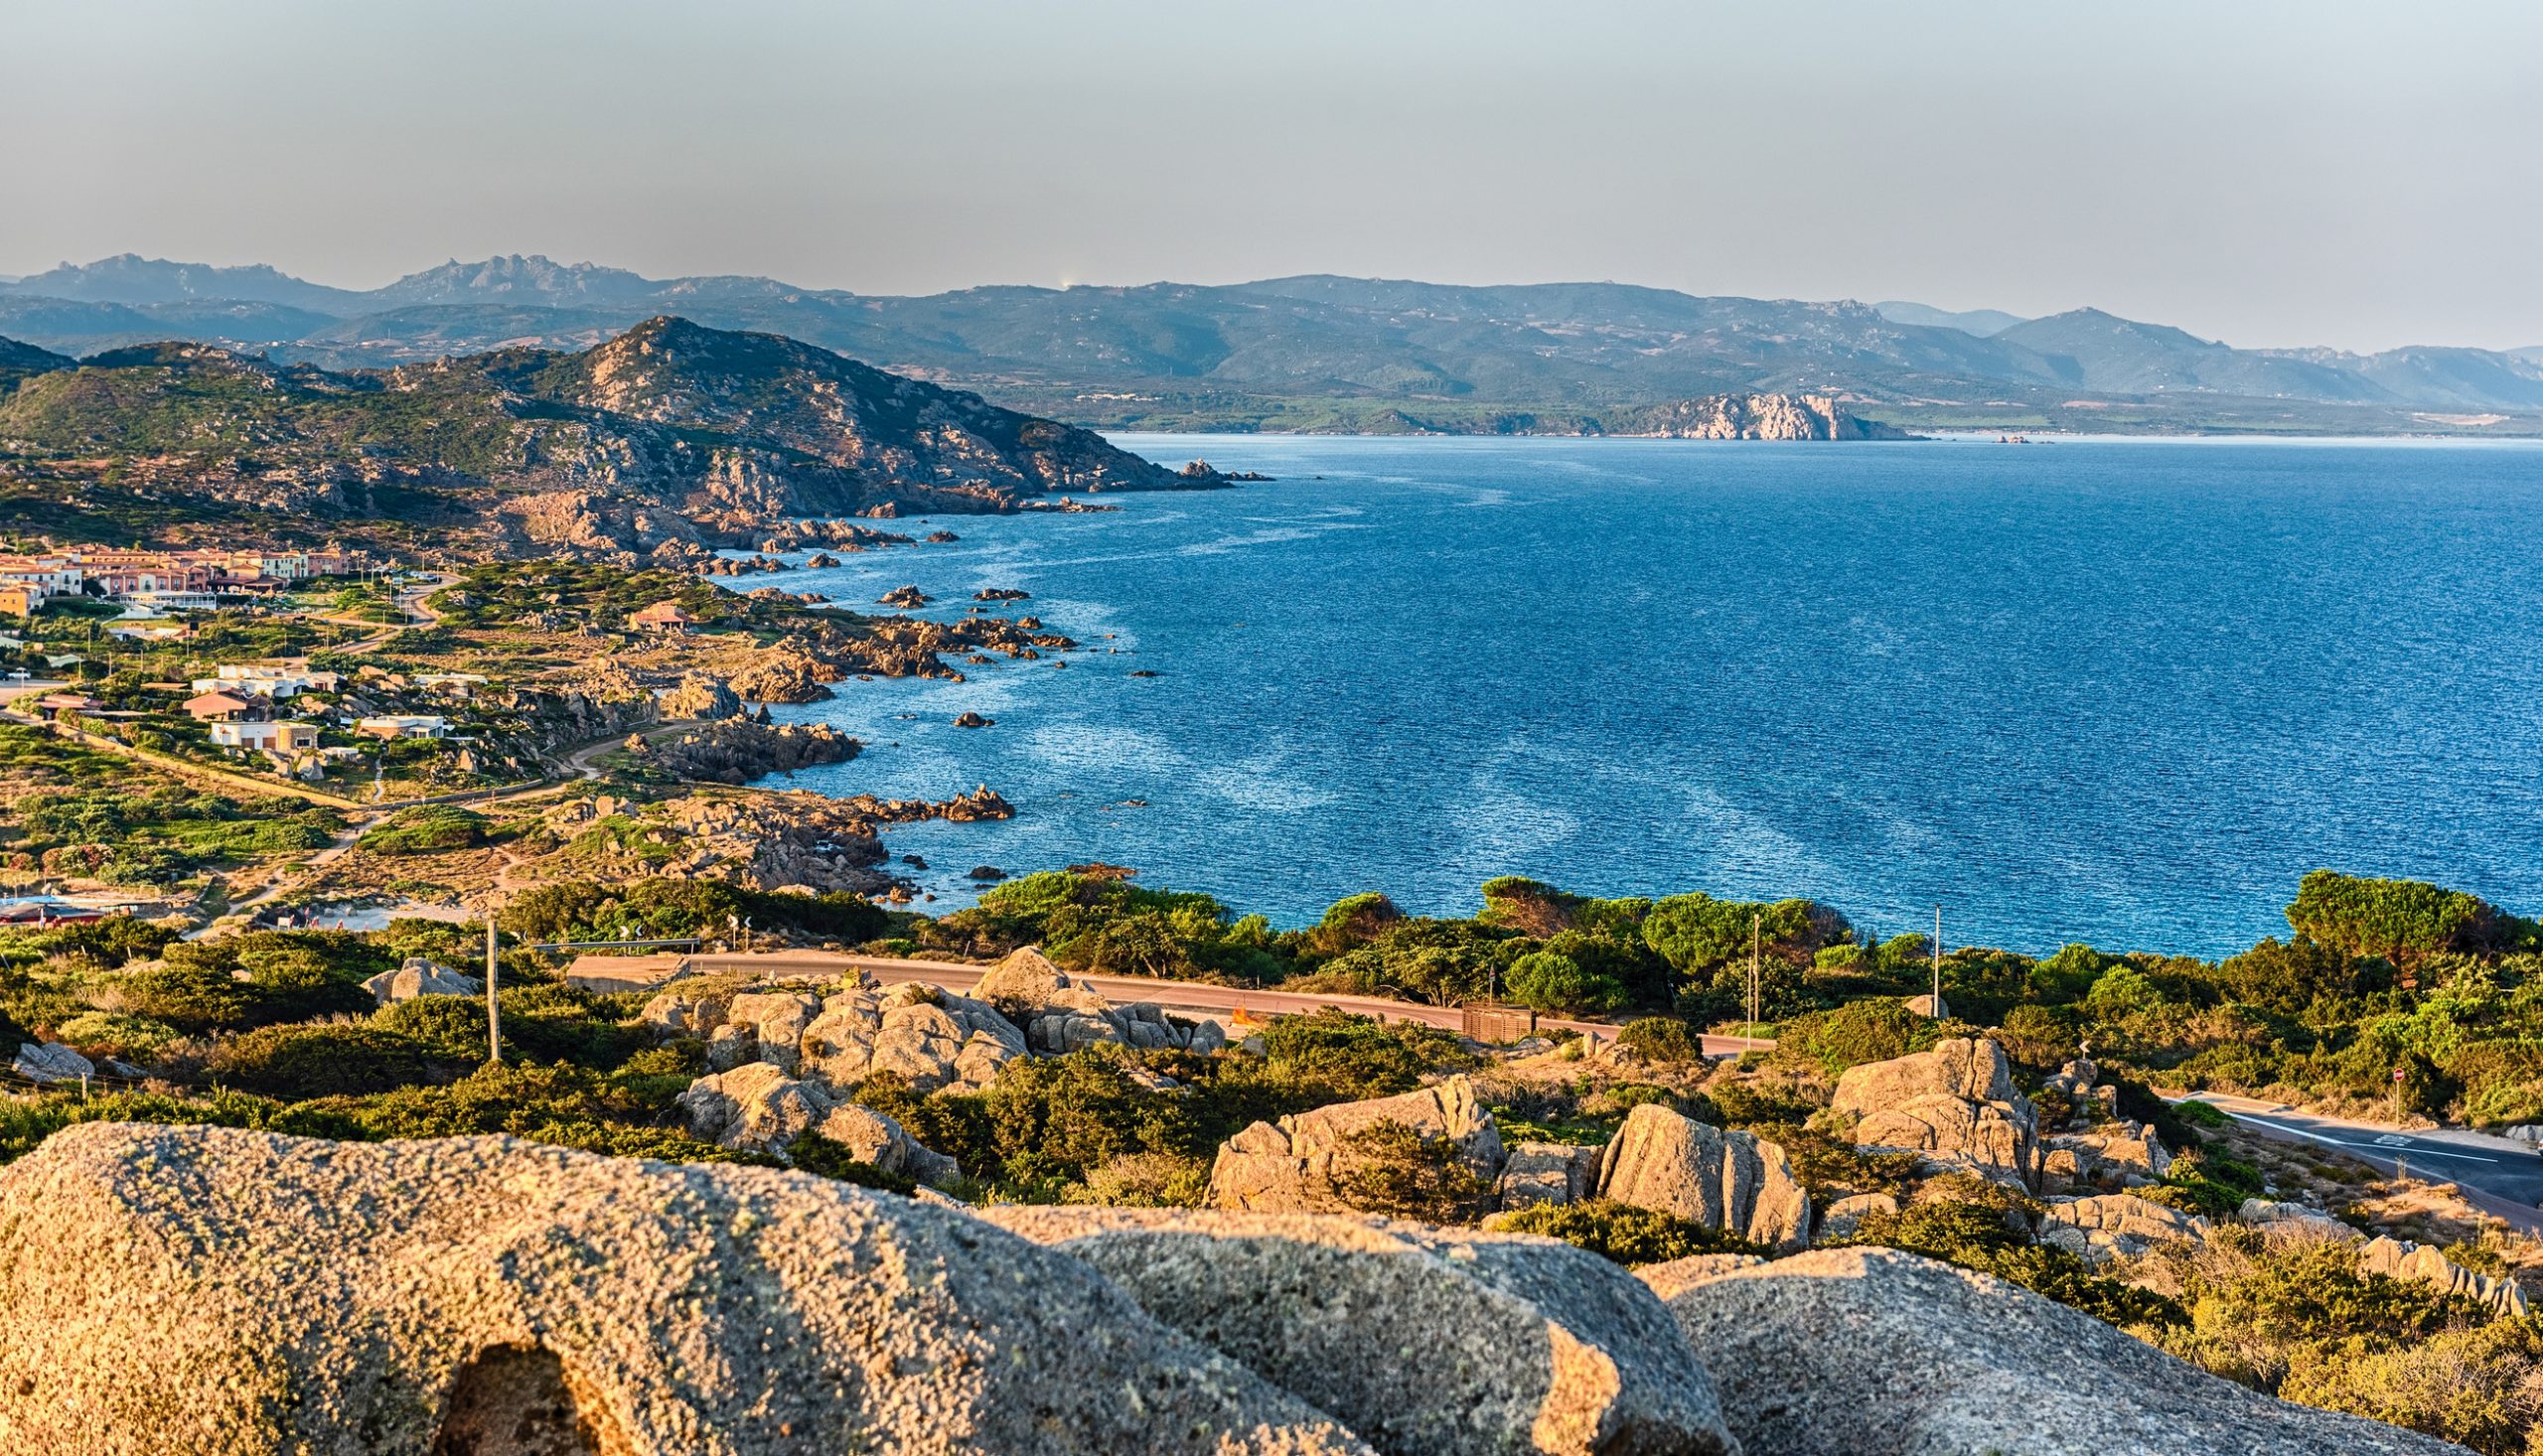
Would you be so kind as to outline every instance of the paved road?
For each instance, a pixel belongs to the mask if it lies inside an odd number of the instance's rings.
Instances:
[[[2412,1177],[2456,1184],[2470,1202],[2529,1233],[2543,1233],[2543,1155],[2530,1145],[2459,1128],[2401,1132],[2388,1125],[2331,1118],[2297,1111],[2282,1104],[2220,1094],[2198,1094],[2201,1099],[2263,1135],[2334,1148],[2390,1173],[2405,1165]]]
[[[751,953],[704,953],[681,956],[583,957],[574,968],[577,976],[597,979],[621,966],[629,984],[650,983],[680,967],[691,973],[748,972],[773,978],[833,977],[850,968],[862,969],[884,984],[924,980],[959,992],[972,989],[989,967],[975,964],[809,951]],[[1413,1020],[1455,1031],[1462,1024],[1459,1010],[1384,998],[1259,990],[1138,976],[1086,976],[1083,981],[1117,1003],[1151,1001],[1173,1010],[1225,1016],[1240,1008],[1257,1016],[1310,1012],[1327,1006],[1392,1020]],[[1773,1047],[1772,1040],[1703,1036],[1705,1054],[1720,1057]],[[1605,1037],[1615,1034],[1615,1025],[1540,1017],[1540,1031],[1570,1030]]]

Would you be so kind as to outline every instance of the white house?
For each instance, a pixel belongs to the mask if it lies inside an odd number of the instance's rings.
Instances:
[[[318,736],[317,729],[313,724],[292,722],[220,721],[210,725],[211,741],[218,746],[236,749],[293,752],[316,748]]]
[[[198,610],[209,611],[218,609],[218,598],[213,592],[201,590],[171,588],[138,590],[123,594],[121,599],[135,606],[158,612]]]
[[[192,685],[197,692],[224,691],[249,693],[279,700],[307,691],[333,692],[341,683],[340,675],[330,671],[304,671],[254,664],[224,664],[217,668],[217,676],[193,680]]]
[[[414,738],[439,739],[447,735],[449,725],[445,717],[431,715],[390,715],[361,718],[353,727],[358,734],[384,739]]]

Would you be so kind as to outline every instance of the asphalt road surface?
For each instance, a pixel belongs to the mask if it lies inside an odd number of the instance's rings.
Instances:
[[[1461,1027],[1460,1010],[1383,998],[1258,990],[1136,976],[1087,976],[1076,978],[1118,1003],[1149,1001],[1171,1010],[1223,1016],[1240,1009],[1259,1017],[1305,1012],[1330,1007],[1391,1020],[1412,1020],[1451,1030]],[[759,952],[629,958],[630,985],[672,970],[675,963],[689,974],[743,971],[778,979],[835,976],[850,968],[862,969],[883,984],[925,981],[967,993],[990,967],[959,962],[892,958],[818,951]],[[1772,1048],[1772,1041],[1707,1035],[1702,1039],[1707,1056],[1727,1056],[1746,1050]],[[1615,1025],[1539,1017],[1539,1031],[1571,1030],[1612,1038]],[[578,978],[604,970],[604,957],[586,957],[574,967]]]
[[[2280,1104],[2220,1094],[2201,1094],[2197,1097],[2264,1135],[2337,1149],[2390,1173],[2405,1167],[2414,1178],[2456,1184],[2473,1204],[2528,1232],[2543,1233],[2543,1157],[2531,1145],[2462,1129],[2403,1131],[2384,1125],[2324,1117],[2297,1111]]]

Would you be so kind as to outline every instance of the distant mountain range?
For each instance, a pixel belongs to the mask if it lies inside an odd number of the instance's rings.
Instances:
[[[2028,321],[2000,311],[1714,297],[1606,283],[1475,287],[1310,275],[1227,286],[984,287],[925,297],[866,296],[739,275],[653,280],[621,269],[518,256],[444,264],[368,292],[323,287],[263,266],[222,268],[122,256],[0,284],[0,336],[72,355],[169,340],[197,341],[339,369],[404,364],[507,347],[585,350],[648,318],[671,313],[713,328],[775,333],[1044,414],[1111,426],[1494,431],[1595,424],[1613,413],[1706,396],[1781,393],[1832,396],[1861,418],[1911,427],[2543,432],[2543,348],[2506,352],[2421,346],[2362,356],[2326,350],[2240,350],[2089,308]]]
[[[1953,311],[1907,301],[1886,301],[1872,305],[1874,310],[1893,323],[1952,328],[1980,337],[1992,337],[2016,325],[2026,322],[2022,317],[1999,310],[1989,309]]]

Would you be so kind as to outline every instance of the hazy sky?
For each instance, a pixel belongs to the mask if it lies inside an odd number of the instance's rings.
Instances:
[[[2543,344],[2543,3],[2466,0],[1775,4],[1221,3],[771,4],[8,1],[0,30],[0,274],[125,251],[216,263],[265,261],[323,282],[368,287],[448,258],[527,251],[665,273],[745,272],[867,292],[926,292],[980,283],[1223,281],[1313,271],[1478,283],[1611,278],[1707,293],[1920,301],[2038,314],[2088,303],[2241,345]]]

